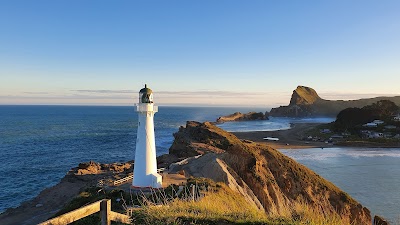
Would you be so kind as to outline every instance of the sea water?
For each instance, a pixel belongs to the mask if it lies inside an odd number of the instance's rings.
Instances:
[[[10,207],[16,207],[22,202],[33,198],[45,188],[57,184],[70,168],[75,167],[81,162],[92,160],[103,163],[118,162],[125,162],[134,159],[137,123],[137,115],[133,107],[92,106],[0,106],[0,178],[1,182],[0,195],[0,213]],[[400,149],[365,149],[333,148],[328,149],[285,150],[284,153],[304,164],[337,185],[374,212],[384,216],[396,222],[399,214],[400,178]],[[157,155],[166,154],[173,141],[173,134],[189,120],[200,121],[214,121],[220,116],[239,111],[244,113],[249,111],[264,112],[265,108],[180,107],[165,107],[161,106],[155,116],[155,128]],[[252,131],[290,129],[290,123],[332,122],[332,118],[294,119],[285,118],[273,118],[265,121],[248,121],[219,124],[218,126],[229,131]]]
[[[309,149],[281,150],[281,152],[306,166],[333,183],[358,201],[364,206],[371,210],[372,215],[378,214],[389,220],[393,224],[400,224],[400,148],[338,148],[326,148],[322,149],[318,148]]]
[[[103,163],[124,162],[134,159],[138,116],[133,107],[95,106],[0,106],[0,180],[1,184],[0,193],[0,213],[10,207],[15,207],[24,201],[31,199],[44,189],[57,184],[70,168],[75,167],[80,163],[92,160]],[[173,134],[189,120],[200,121],[214,121],[220,116],[230,114],[237,111],[244,112],[254,110],[265,113],[266,109],[229,108],[209,107],[160,107],[154,118],[157,155],[166,154],[173,141]]]

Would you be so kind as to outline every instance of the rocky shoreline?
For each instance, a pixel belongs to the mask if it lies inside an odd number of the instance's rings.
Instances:
[[[249,112],[244,114],[239,112],[235,112],[235,113],[225,116],[220,116],[222,117],[217,118],[216,123],[232,122],[237,121],[244,121],[263,120],[268,120],[268,113],[256,112]]]
[[[235,133],[238,137],[221,129],[210,123],[188,122],[185,127],[181,127],[174,135],[175,140],[170,149],[169,154],[158,157],[159,167],[169,168],[169,173],[180,173],[188,177],[205,177],[225,183],[233,190],[242,194],[249,203],[263,209],[268,213],[273,212],[277,213],[295,203],[300,199],[314,207],[322,208],[324,212],[337,213],[340,217],[358,224],[370,224],[371,216],[368,210],[328,181],[325,180],[310,170],[287,157],[264,143],[252,142],[250,137],[255,138],[265,136],[264,132],[257,132]],[[34,224],[45,220],[76,196],[84,189],[91,186],[96,186],[98,179],[114,179],[125,176],[132,172],[132,162],[123,163],[103,164],[92,162],[78,164],[79,166],[70,170],[60,183],[41,192],[37,197],[32,200],[25,202],[15,209],[9,209],[0,215],[1,225]],[[285,131],[286,137],[295,137],[305,129],[317,125],[303,124],[295,124],[291,130]],[[281,145],[286,146],[289,139],[285,139],[283,134]],[[187,159],[185,163],[174,164],[183,159]],[[308,145],[298,145],[298,147],[311,147]],[[290,147],[297,145],[291,142]]]

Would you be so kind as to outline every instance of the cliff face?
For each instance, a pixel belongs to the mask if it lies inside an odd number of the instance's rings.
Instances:
[[[400,96],[390,97],[381,97],[365,99],[353,100],[346,101],[340,100],[335,101],[327,100],[320,98],[315,90],[309,87],[302,86],[298,86],[293,92],[290,102],[288,106],[281,106],[277,108],[272,108],[270,112],[270,116],[279,117],[303,117],[326,116],[331,116],[335,117],[339,112],[347,108],[356,107],[360,108],[371,104],[381,100],[389,100],[394,102],[395,104],[400,105]]]
[[[263,207],[267,213],[273,213],[282,215],[296,203],[305,203],[318,209],[323,213],[335,213],[354,224],[370,224],[371,218],[369,210],[364,207],[334,185],[295,161],[268,146],[240,140],[235,136],[209,123],[188,122],[186,127],[182,127],[175,135],[175,140],[170,149],[170,154],[175,154],[188,156],[208,152],[213,152],[194,159],[190,162],[179,166],[188,174],[194,176],[202,176],[225,182],[233,189],[241,193],[252,203],[259,207]]]
[[[298,86],[293,92],[289,105],[311,105],[315,103],[317,101],[322,99],[320,98],[315,90],[311,88],[303,86]]]

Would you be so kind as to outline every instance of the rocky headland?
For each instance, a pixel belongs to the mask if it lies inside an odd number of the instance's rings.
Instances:
[[[130,173],[132,173],[132,162],[104,164],[91,161],[89,162],[81,163],[76,167],[71,169],[60,181],[57,185],[44,190],[32,200],[22,203],[19,207],[7,209],[4,213],[0,214],[0,224],[5,225],[24,225],[37,224],[47,219],[52,216],[61,209],[66,204],[76,197],[80,192],[87,188],[96,186],[99,180],[108,180],[117,179],[126,176]]]
[[[326,100],[321,98],[314,89],[309,87],[303,86],[298,86],[293,92],[290,101],[289,105],[285,106],[281,106],[276,108],[272,108],[270,112],[270,116],[279,117],[313,117],[322,116],[335,117],[341,111],[347,108],[356,107],[361,108],[370,104],[375,103],[381,100],[389,100],[393,102],[397,105],[400,105],[400,96],[390,97],[384,97],[368,98],[364,99],[343,101],[344,100]]]
[[[238,112],[236,112],[230,115],[224,116],[219,117],[216,121],[218,123],[230,122],[235,121],[243,121],[262,120],[268,120],[268,115],[265,114],[261,112],[253,112],[245,113],[245,114]]]
[[[271,215],[279,216],[294,219],[301,215],[296,213],[296,207],[305,205],[313,209],[315,213],[323,215],[336,215],[350,224],[371,224],[371,218],[370,211],[344,192],[328,181],[304,166],[266,145],[246,140],[241,140],[234,135],[221,129],[209,122],[202,123],[191,121],[174,134],[175,139],[169,150],[169,154],[158,157],[159,167],[165,167],[170,174],[182,174],[187,177],[203,177],[225,183],[230,189],[244,197],[247,203]],[[0,221],[4,224],[33,224],[45,220],[56,212],[87,187],[96,186],[100,180],[106,181],[125,177],[132,173],[132,162],[122,163],[102,164],[94,162],[80,163],[79,166],[70,170],[64,178],[55,186],[44,190],[34,199],[25,203],[15,209],[10,209],[0,215]]]
[[[239,140],[236,136],[223,130],[208,122],[203,123],[193,122],[189,122],[183,127],[174,135],[175,140],[170,149],[170,154],[182,156],[192,156],[201,154],[204,156],[194,158],[182,165],[172,165],[171,170],[184,170],[186,175],[206,177],[218,181],[225,182],[228,186],[244,195],[249,203],[264,209],[268,213],[285,214],[285,210],[296,204],[305,203],[317,209],[321,209],[321,213],[334,213],[353,224],[370,224],[371,218],[370,211],[334,185],[309,169],[277,151],[265,145],[248,141]]]

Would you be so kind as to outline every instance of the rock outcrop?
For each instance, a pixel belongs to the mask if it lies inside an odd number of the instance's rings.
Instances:
[[[203,123],[193,122],[188,122],[186,127],[181,127],[178,132],[174,134],[175,140],[170,149],[170,154],[191,156],[204,154],[200,157],[194,157],[179,166],[176,170],[184,170],[186,175],[206,177],[225,182],[233,189],[243,194],[249,202],[259,207],[263,207],[267,213],[283,215],[289,209],[295,205],[304,203],[317,209],[324,214],[336,214],[353,224],[371,224],[371,218],[369,210],[357,202],[347,194],[309,169],[268,146],[248,141],[242,141],[232,134],[225,131],[208,122]]]
[[[389,222],[385,219],[377,215],[374,216],[373,225],[389,225]]]
[[[90,174],[94,175],[102,173],[120,173],[125,171],[127,172],[132,171],[132,164],[133,162],[120,163],[102,164],[92,161],[87,162],[79,163],[78,167],[70,169],[72,170],[69,172],[75,175],[90,175]]]
[[[341,111],[347,108],[356,107],[360,108],[370,104],[375,103],[381,100],[389,100],[394,102],[395,104],[400,105],[400,96],[390,97],[380,97],[365,99],[344,101],[342,100],[333,101],[320,98],[315,90],[309,87],[302,86],[298,86],[293,92],[290,102],[288,106],[281,106],[277,108],[272,108],[270,112],[270,116],[277,117],[307,117],[326,116],[330,116],[334,117]]]
[[[250,112],[245,114],[238,112],[236,112],[230,115],[224,116],[219,117],[216,121],[218,123],[228,122],[237,121],[242,121],[259,120],[265,120],[269,118],[263,113],[261,112]]]

